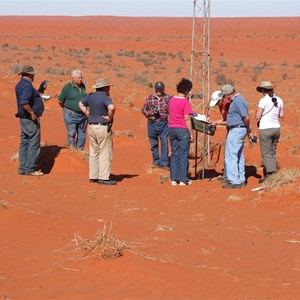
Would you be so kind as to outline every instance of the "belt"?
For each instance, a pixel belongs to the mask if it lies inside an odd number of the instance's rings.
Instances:
[[[235,128],[246,128],[246,126],[244,125],[230,125],[232,126],[227,126],[227,130],[228,128],[229,130]]]
[[[83,115],[83,112],[79,112],[75,110],[65,107],[64,108],[73,112],[75,112],[79,114]]]
[[[168,121],[168,119],[162,119],[158,118],[160,119],[149,119],[147,120],[151,123],[162,121]]]
[[[99,125],[106,126],[106,124],[101,124],[100,122],[98,123],[89,123],[89,125]]]

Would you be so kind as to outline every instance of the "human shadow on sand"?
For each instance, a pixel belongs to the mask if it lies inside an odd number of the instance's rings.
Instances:
[[[54,165],[55,161],[55,159],[59,154],[62,148],[63,149],[65,148],[60,146],[54,145],[50,145],[52,146],[42,146],[40,149],[40,154],[38,160],[38,166],[44,174],[49,174],[51,171]]]
[[[131,178],[137,177],[141,175],[135,174],[121,174],[115,175],[117,174],[111,174],[110,177],[111,180],[116,180],[114,181],[120,182],[125,179],[128,178],[130,179]]]
[[[193,179],[197,180],[197,179],[208,179],[211,181],[215,180],[215,179],[224,174],[218,172],[214,169],[205,169],[204,172],[204,178],[203,178],[203,174],[202,170],[199,171]],[[255,166],[251,165],[249,166],[245,166],[245,176],[247,181],[249,177],[254,177],[258,179],[262,178],[261,177],[261,175],[257,174],[257,169]]]

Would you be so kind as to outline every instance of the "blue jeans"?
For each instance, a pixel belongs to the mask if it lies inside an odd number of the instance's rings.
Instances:
[[[84,147],[86,139],[86,134],[84,130],[84,125],[86,118],[84,115],[71,110],[66,108],[64,108],[64,120],[67,132],[67,143],[70,147],[74,147],[82,150]]]
[[[36,165],[37,160],[40,153],[40,125],[39,120],[33,121],[31,119],[21,118],[20,121],[21,130],[19,150],[19,170],[18,172],[20,175],[33,173],[35,171]]]
[[[166,120],[161,120],[154,122],[148,121],[148,135],[151,146],[152,157],[154,166],[155,165],[162,166],[169,166],[168,149],[168,136],[169,132],[168,125],[168,121]],[[159,140],[160,142],[160,154],[159,151]]]
[[[172,153],[171,157],[170,168],[170,176],[172,181],[176,181],[178,180],[184,182],[189,180],[187,175],[189,162],[188,161],[190,142],[190,134],[187,128],[169,128],[169,134]]]
[[[246,128],[234,128],[229,130],[226,140],[225,153],[225,164],[226,176],[230,183],[235,184],[240,184],[245,182],[245,170],[244,147],[244,140],[247,133]]]

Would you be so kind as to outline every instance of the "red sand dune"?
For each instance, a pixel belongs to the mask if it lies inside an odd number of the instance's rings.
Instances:
[[[205,169],[206,179],[193,181],[190,187],[173,187],[163,180],[170,174],[162,170],[151,170],[151,154],[146,132],[146,121],[140,111],[145,98],[153,91],[149,84],[159,80],[164,80],[169,94],[174,94],[176,83],[183,77],[189,77],[192,20],[188,18],[42,17],[0,17],[1,48],[0,117],[1,176],[0,215],[0,299],[298,299],[300,292],[300,224],[299,179],[292,183],[271,190],[252,192],[262,174],[259,145],[245,144],[248,186],[238,190],[224,190],[218,181],[211,181],[210,177],[222,171],[225,129],[219,129],[210,140],[214,147],[222,149],[212,156],[211,165]],[[282,138],[278,147],[278,158],[281,168],[299,168],[299,134],[300,129],[298,97],[300,49],[299,44],[300,25],[299,18],[211,19],[211,91],[221,87],[217,82],[218,75],[234,82],[238,91],[248,99],[253,129],[257,135],[254,116],[259,97],[255,89],[261,80],[275,81],[277,94],[284,100],[286,117],[282,122]],[[89,92],[97,78],[106,77],[112,81],[111,95],[117,106],[115,126],[113,174],[119,181],[117,186],[107,187],[88,183],[88,162],[81,153],[65,148],[66,136],[61,109],[57,103],[57,97],[62,87],[70,78],[72,68],[82,68]],[[48,173],[40,178],[17,175],[18,162],[15,158],[18,151],[20,126],[14,115],[16,111],[14,88],[19,78],[15,72],[19,65],[32,63],[39,73],[36,77],[36,85],[46,78],[49,82],[47,92],[53,97],[45,103],[46,109],[41,121],[43,146],[41,156],[41,167]],[[76,233],[89,240],[95,240],[96,233],[104,228],[130,247],[120,258],[109,260],[87,257],[83,259],[71,259],[77,256],[70,244]],[[213,119],[219,115],[214,108],[211,113]],[[194,170],[191,159],[191,175]]]

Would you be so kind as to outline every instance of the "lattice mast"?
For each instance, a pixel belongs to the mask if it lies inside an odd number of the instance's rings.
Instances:
[[[191,101],[194,111],[203,114],[207,114],[209,105],[210,93],[210,80],[209,76],[210,54],[210,0],[193,0],[193,13],[192,36],[191,66],[190,71],[190,78],[193,83],[193,95]],[[210,152],[209,145],[209,137],[202,133],[202,179],[204,178],[205,160],[206,154]],[[207,159],[208,165],[210,157],[207,154]],[[199,141],[195,141],[196,146]],[[197,169],[195,165],[195,174]]]

